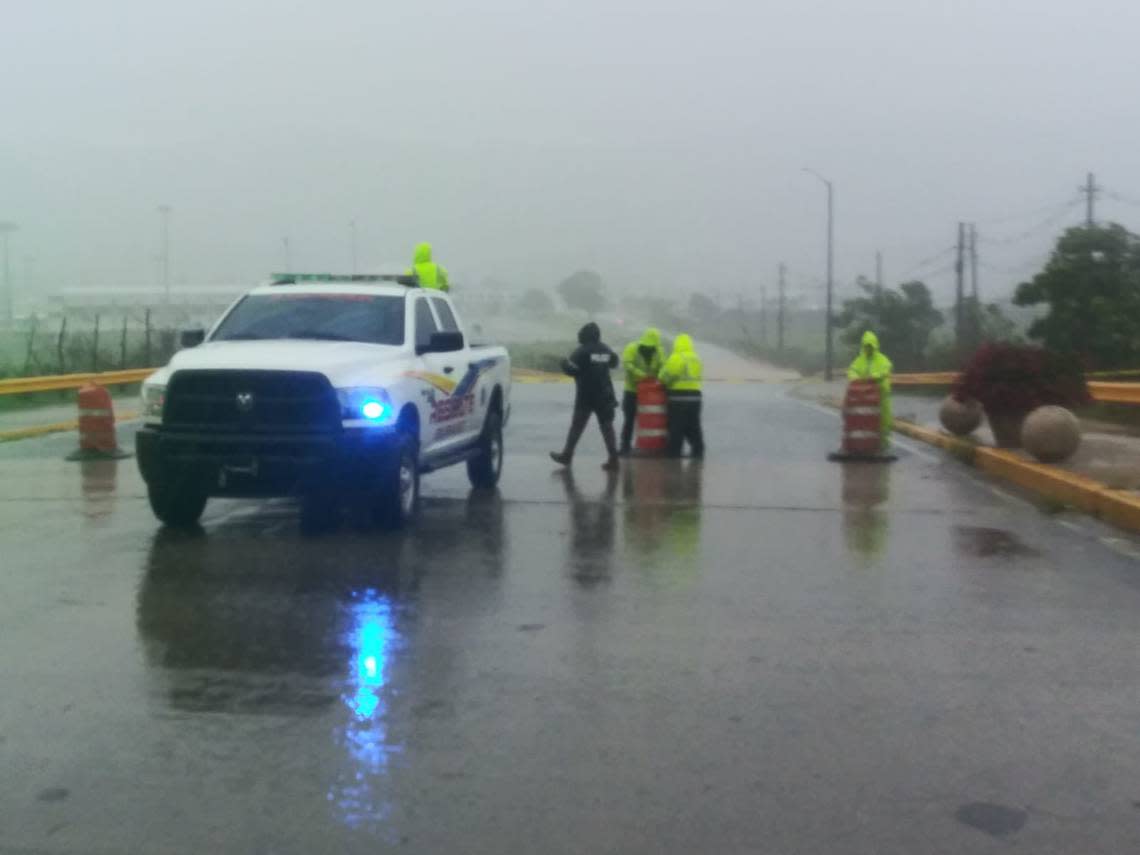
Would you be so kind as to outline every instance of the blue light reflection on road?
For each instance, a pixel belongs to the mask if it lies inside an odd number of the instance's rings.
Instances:
[[[386,719],[387,708],[386,687],[389,659],[398,645],[398,637],[393,625],[392,606],[385,596],[372,589],[354,592],[350,604],[351,626],[344,639],[351,655],[346,690],[340,697],[350,714],[338,736],[348,755],[349,767],[329,791],[328,798],[337,806],[343,822],[352,827],[382,824],[390,812],[380,776],[387,770],[391,755],[399,752],[399,747],[389,744]]]

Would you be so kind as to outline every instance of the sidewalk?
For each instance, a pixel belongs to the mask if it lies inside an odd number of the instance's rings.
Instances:
[[[1098,423],[1082,421],[1082,436],[1079,448],[1070,460],[1054,465],[1058,469],[1093,479],[1112,489],[1134,491],[1140,491],[1140,437],[1117,433],[1106,433]],[[894,395],[894,412],[896,419],[907,421],[930,430],[943,431],[938,415],[942,399],[904,394]],[[991,447],[995,445],[992,433],[984,422],[971,436],[962,439]],[[1013,453],[1027,461],[1036,462],[1027,452],[1014,449]]]
[[[968,438],[955,437],[943,430],[937,417],[942,397],[915,395],[904,392],[893,395],[896,432],[944,449],[979,469],[1016,484],[1049,501],[1072,506],[1132,531],[1140,531],[1140,437],[1104,432],[1096,423],[1082,422],[1082,441],[1077,453],[1067,462],[1056,465],[1040,464],[1022,450],[994,448],[992,432],[984,425]],[[792,390],[795,396],[833,406],[841,403],[846,384],[842,380],[830,383],[810,382],[800,384]]]

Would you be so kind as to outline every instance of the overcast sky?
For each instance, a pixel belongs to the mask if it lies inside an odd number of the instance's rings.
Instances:
[[[1090,168],[1118,197],[1140,199],[1140,116],[1136,51],[1140,5],[1124,0],[739,0],[735,2],[626,0],[432,2],[244,0],[43,0],[0,8],[0,217],[22,227],[12,239],[13,274],[40,289],[57,284],[140,284],[155,278],[159,204],[171,204],[174,281],[204,283],[255,280],[284,264],[283,236],[290,238],[294,268],[346,270],[350,263],[350,220],[358,221],[361,267],[410,256],[414,241],[431,240],[441,261],[473,280],[490,275],[547,287],[578,267],[596,268],[612,286],[637,290],[755,292],[786,260],[795,290],[815,289],[824,271],[824,188],[801,168],[810,165],[836,182],[837,279],[873,273],[875,249],[882,249],[890,283],[953,243],[958,219],[979,222],[984,291],[996,297],[1043,259],[1056,228],[1081,220],[1083,207],[1061,212]],[[952,294],[951,255],[943,255],[928,267],[939,296]],[[1105,197],[1097,214],[1135,224],[1140,207]]]

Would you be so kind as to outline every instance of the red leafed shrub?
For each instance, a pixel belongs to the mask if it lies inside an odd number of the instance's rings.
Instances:
[[[982,346],[973,356],[954,386],[953,397],[960,401],[974,399],[980,402],[988,413],[1025,413],[1044,405],[1056,405],[1071,408],[1085,404],[1091,401],[1082,366],[1076,358],[1065,356],[1037,347],[1005,343],[991,343]]]

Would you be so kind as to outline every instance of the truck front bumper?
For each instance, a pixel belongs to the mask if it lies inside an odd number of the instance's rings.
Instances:
[[[254,497],[284,496],[317,489],[369,490],[375,487],[394,458],[392,452],[398,445],[399,436],[393,428],[346,429],[337,434],[298,434],[190,433],[165,431],[159,426],[143,426],[136,435],[136,451],[140,472],[146,482],[191,482],[204,489],[209,496]]]

